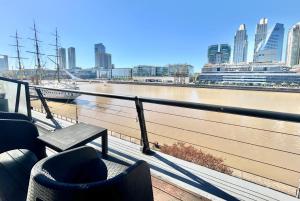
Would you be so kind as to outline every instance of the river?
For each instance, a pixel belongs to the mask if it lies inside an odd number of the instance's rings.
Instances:
[[[227,114],[149,104],[144,104],[148,132],[150,141],[162,144],[171,144],[178,141],[182,141],[197,147],[206,152],[224,159],[225,164],[245,172],[233,171],[236,175],[247,179],[266,184],[274,188],[290,192],[279,184],[270,184],[269,180],[253,177],[246,173],[248,172],[282,182],[297,187],[299,183],[300,174],[299,170],[300,164],[300,125],[295,123],[240,116]],[[154,86],[94,83],[79,83],[80,90],[123,95],[129,95],[186,101],[211,104],[258,109],[300,114],[300,93],[290,93],[255,91],[219,89],[192,88],[180,87]],[[77,100],[79,121],[91,123],[105,127],[115,132],[138,138],[140,136],[136,113],[133,102],[105,98],[86,96],[81,95]],[[62,103],[50,103],[51,110],[56,113],[75,118],[76,110],[74,105]]]

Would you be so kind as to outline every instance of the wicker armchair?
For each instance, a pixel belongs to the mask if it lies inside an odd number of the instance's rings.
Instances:
[[[26,200],[27,192],[31,169],[36,162],[46,156],[45,147],[40,144],[37,140],[38,134],[37,128],[30,122],[28,117],[24,115],[15,113],[6,113],[0,112],[0,182],[0,200],[18,200],[22,201]]]
[[[69,201],[98,200],[129,201],[153,201],[153,196],[150,171],[148,164],[143,161],[139,161],[125,170],[125,171],[112,178],[107,179],[107,169],[104,162],[98,158],[97,152],[91,147],[84,146],[46,158],[38,162],[32,169],[29,186],[27,200],[32,201],[40,200],[45,201],[56,201],[60,200]]]

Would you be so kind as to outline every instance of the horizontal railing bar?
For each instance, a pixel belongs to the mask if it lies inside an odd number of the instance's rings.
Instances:
[[[300,122],[300,115],[291,113],[287,113],[271,111],[244,108],[236,107],[224,106],[207,104],[182,101],[170,100],[159,99],[149,98],[142,98],[141,96],[140,100],[146,103],[158,104],[162,105],[173,106],[192,109],[196,109],[214,112],[217,112],[231,114],[246,116],[276,120],[288,121],[293,122]]]
[[[26,82],[18,80],[8,78],[4,77],[0,77],[0,80],[10,82],[22,84],[26,85],[29,83],[27,82]]]
[[[176,141],[181,142],[192,145],[199,147],[205,148],[208,149],[222,153],[233,156],[247,160],[259,163],[266,165],[267,165],[278,168],[286,170],[291,172],[300,173],[300,171],[287,168],[276,165],[269,163],[254,159],[239,155],[228,152],[223,151],[218,149],[205,146],[189,142],[178,139],[177,139],[170,137],[159,134],[149,131],[147,132],[157,136],[164,137],[168,139],[171,139]]]
[[[256,130],[268,132],[285,135],[296,137],[300,137],[300,135],[291,133],[287,133],[285,132],[272,130],[260,128],[250,126],[242,125],[231,123],[218,121],[207,119],[182,115],[172,113],[157,111],[156,110],[144,109],[145,111],[168,115],[178,117],[186,118],[190,119],[203,121],[213,123],[226,125],[231,126],[239,127],[243,128]]]
[[[243,141],[230,138],[228,138],[211,134],[209,133],[199,132],[194,130],[186,129],[175,126],[166,125],[161,123],[151,121],[147,121],[147,122],[158,125],[167,127],[176,129],[185,131],[202,135],[206,135],[207,136],[221,139],[235,142],[257,147],[271,150],[286,153],[300,156],[300,153],[293,152],[285,150],[275,148],[267,146],[265,146],[248,142]]]
[[[30,85],[30,87],[49,90],[56,91],[60,91],[74,93],[86,95],[102,97],[108,98],[112,98],[124,100],[128,100],[133,101],[135,100],[135,96],[115,95],[117,94],[100,93],[95,92],[81,91],[77,90],[61,89],[45,87]]]
[[[159,99],[151,98],[139,97],[139,100],[146,103],[158,104],[163,105],[180,107],[184,108],[204,110],[207,111],[224,113],[231,114],[261,118],[275,120],[287,121],[292,122],[300,122],[300,115],[298,114],[278,112],[244,108],[236,107],[224,106],[207,104],[182,101],[171,100]],[[76,90],[72,90],[60,89],[45,87],[31,85],[31,87],[56,91],[61,91],[81,94],[101,97],[121,99],[122,100],[128,100],[135,101],[135,96],[130,96],[111,94],[103,93],[91,92]]]

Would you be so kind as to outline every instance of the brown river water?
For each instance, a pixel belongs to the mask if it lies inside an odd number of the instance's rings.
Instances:
[[[150,104],[144,104],[149,140],[161,144],[172,144],[178,141],[185,142],[215,156],[222,157],[227,165],[234,168],[234,175],[264,184],[294,194],[294,189],[277,183],[274,184],[268,180],[251,176],[250,173],[275,180],[295,187],[299,186],[300,172],[300,124],[294,123],[249,117],[181,108]],[[80,90],[123,95],[128,95],[168,99],[220,105],[267,110],[300,114],[300,93],[289,93],[254,91],[219,89],[189,88],[181,87],[151,86],[119,84],[91,83],[79,83]],[[127,101],[82,95],[76,100],[79,121],[95,124],[107,128],[112,131],[136,138],[140,138],[139,126],[134,103]],[[49,102],[51,111],[74,119],[76,115],[76,108],[75,104]],[[39,107],[37,103],[33,103],[34,107]]]

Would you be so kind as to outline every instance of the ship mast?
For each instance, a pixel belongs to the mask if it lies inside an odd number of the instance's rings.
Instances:
[[[58,32],[56,27],[55,34],[53,34],[55,37],[55,44],[48,44],[55,47],[55,50],[56,54],[54,55],[48,55],[48,58],[56,65],[57,75],[58,82],[60,82],[60,73],[59,58],[60,58],[59,53],[58,37],[59,38]],[[50,58],[49,57],[49,56],[53,56],[55,57],[55,61]]]
[[[12,58],[16,58],[18,62],[18,68],[20,75],[20,79],[23,80],[24,74],[23,69],[24,71],[24,67],[22,65],[22,61],[20,60],[24,59],[28,59],[26,58],[21,57],[20,48],[20,47],[24,47],[22,46],[20,46],[19,40],[21,39],[18,34],[18,31],[16,30],[15,36],[10,36],[15,39],[15,44],[10,46],[14,46],[16,47],[17,55],[16,57],[10,57]]]
[[[34,81],[35,83],[33,84],[37,85],[40,84],[41,76],[41,72],[42,68],[41,67],[41,63],[40,56],[42,55],[39,48],[39,42],[42,42],[40,41],[39,41],[37,35],[37,31],[35,22],[34,21],[34,25],[33,29],[34,33],[34,37],[33,39],[29,38],[29,39],[34,41],[35,52],[32,52],[28,51],[26,52],[32,53],[36,55],[36,59],[37,65],[36,73]]]
[[[57,73],[58,82],[60,82],[60,71],[59,62],[58,47],[58,34],[57,29],[56,27],[55,36],[55,44],[56,58]]]

